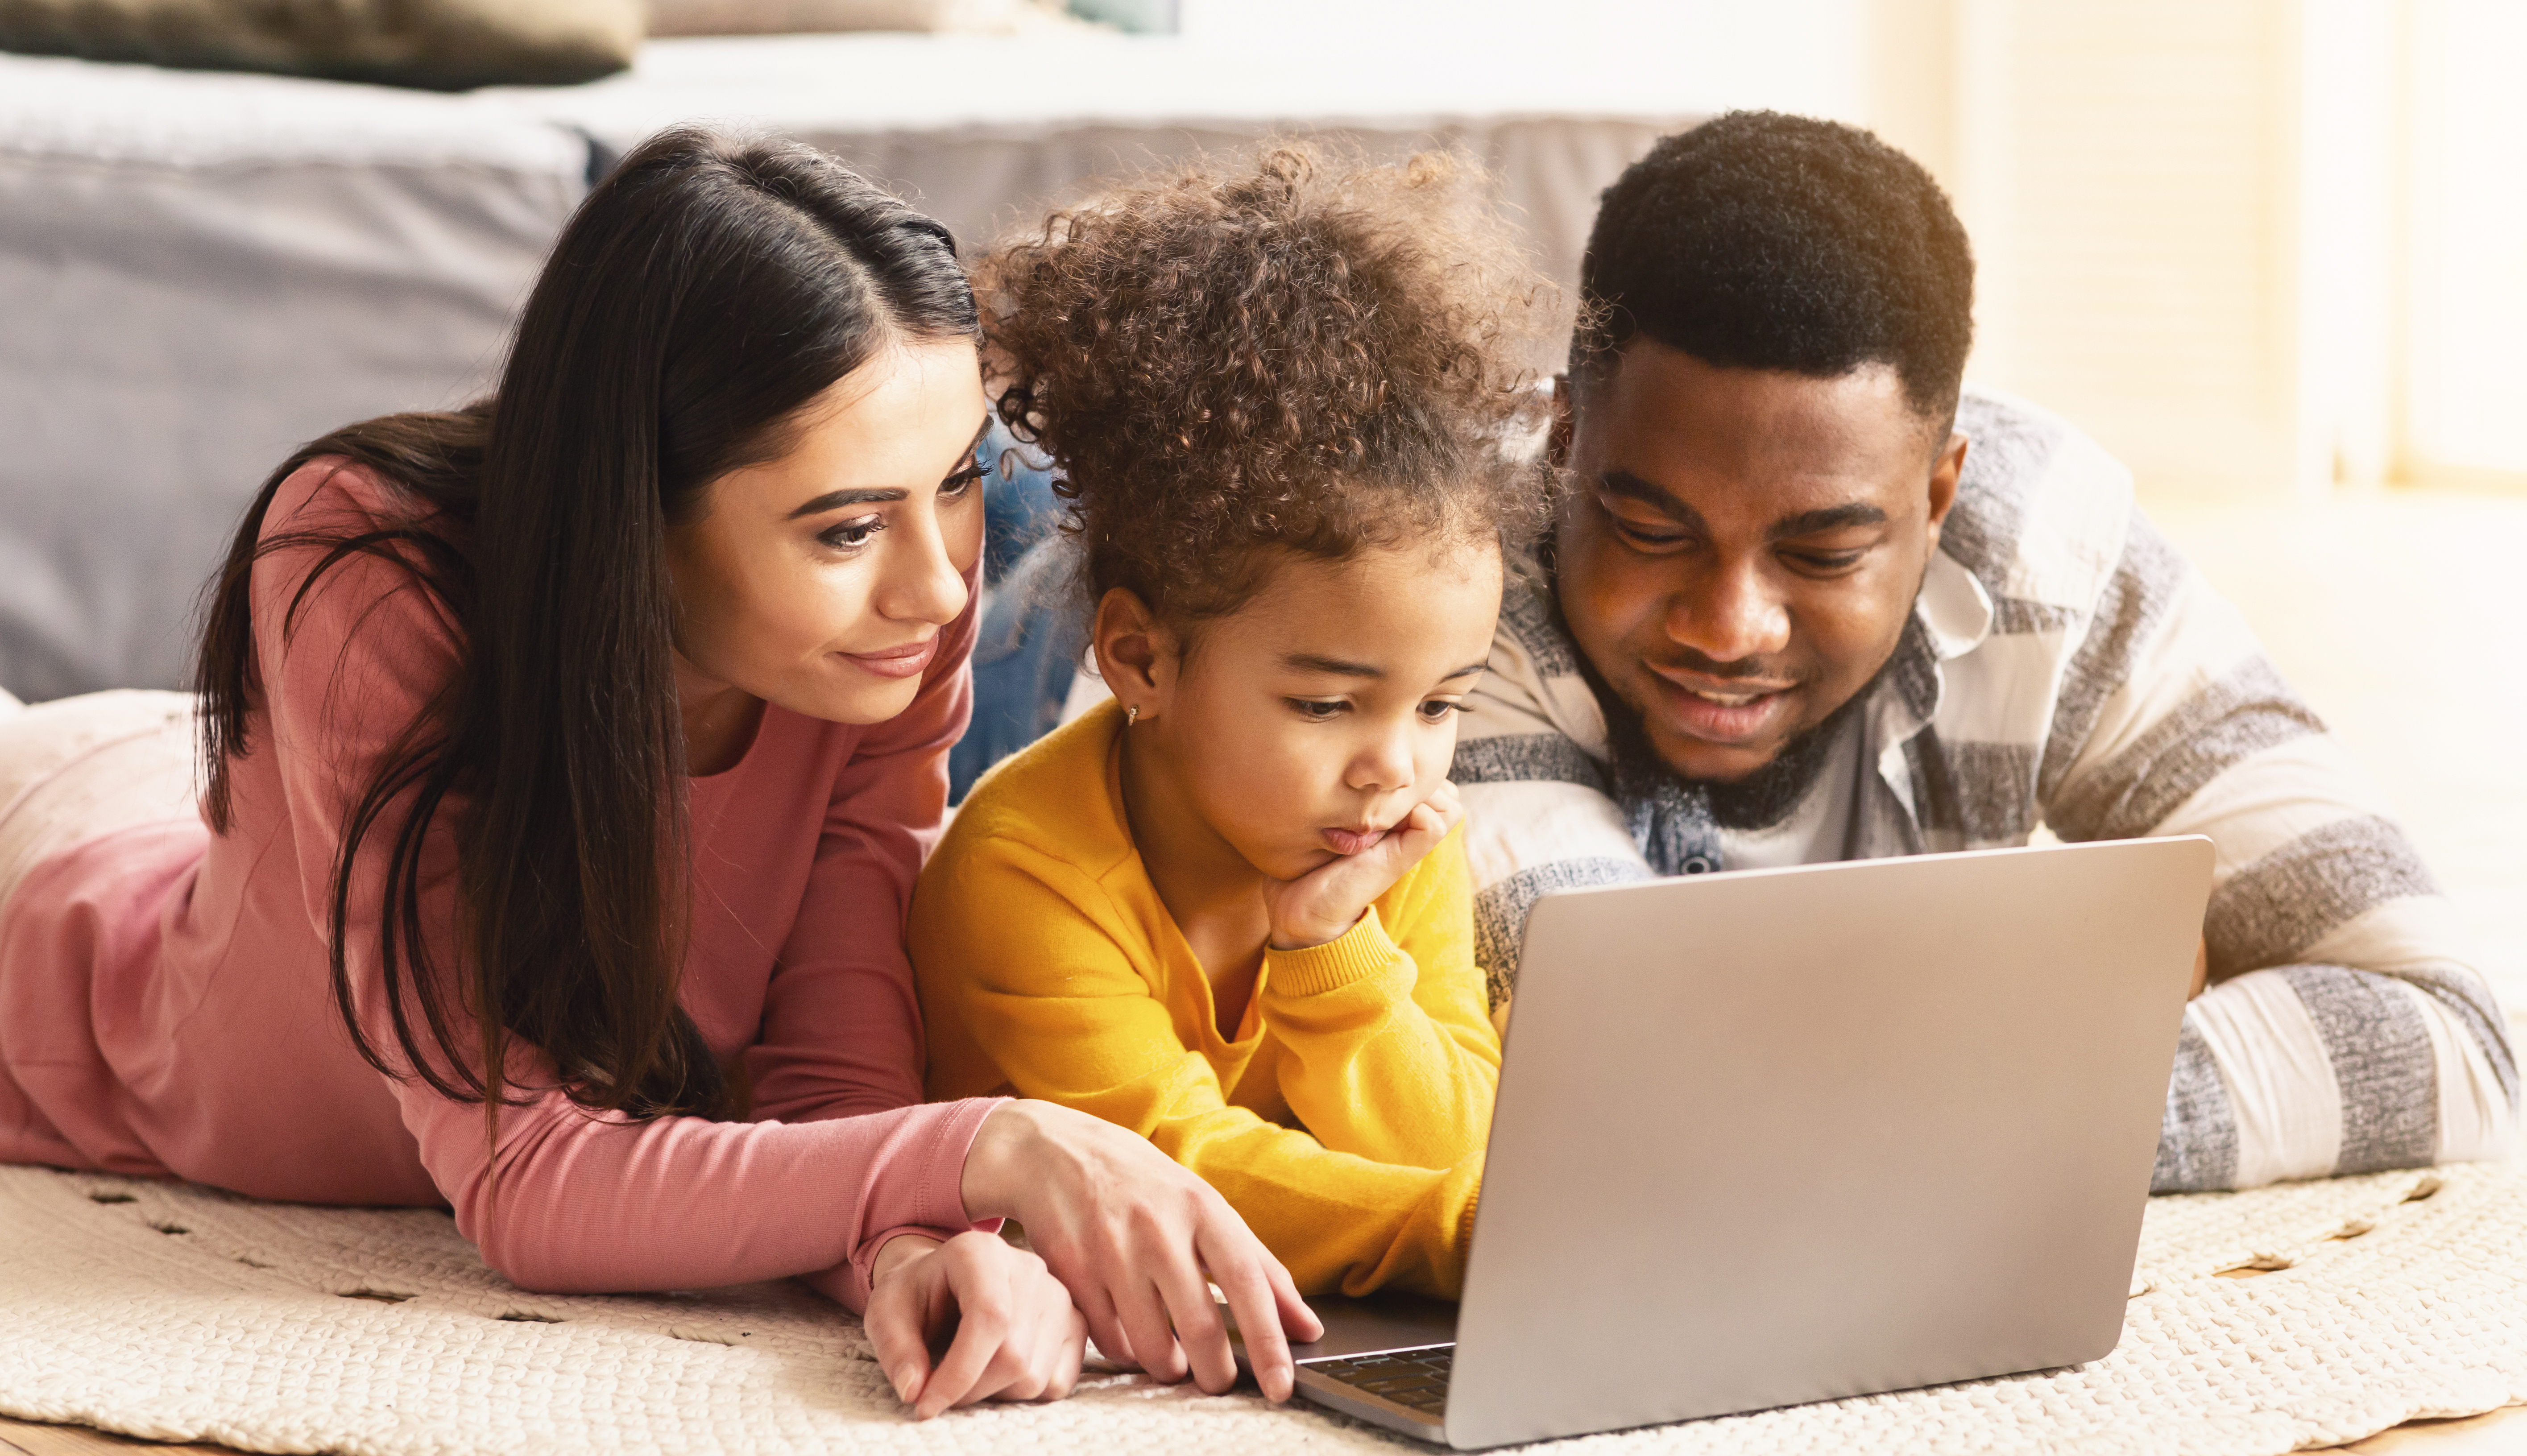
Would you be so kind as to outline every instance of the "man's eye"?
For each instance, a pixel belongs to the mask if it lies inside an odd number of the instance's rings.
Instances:
[[[1298,699],[1285,699],[1286,703],[1303,717],[1311,721],[1326,721],[1339,713],[1346,704],[1338,701],[1331,702]]]
[[[1667,522],[1649,523],[1632,520],[1611,506],[1606,506],[1606,513],[1618,534],[1633,545],[1653,548],[1663,548],[1676,546],[1686,541],[1686,533]]]
[[[819,539],[824,545],[837,549],[855,549],[866,546],[873,536],[887,527],[880,517],[871,516],[838,524],[819,534]]]
[[[1831,575],[1847,571],[1857,566],[1865,555],[1865,550],[1853,549],[1840,551],[1810,551],[1784,552],[1785,557],[1795,568],[1810,574]]]

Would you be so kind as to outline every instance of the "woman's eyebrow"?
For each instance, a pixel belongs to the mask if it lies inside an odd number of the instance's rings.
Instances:
[[[908,497],[909,492],[900,488],[867,488],[834,491],[812,497],[790,512],[788,519],[797,519],[851,505],[899,501]],[[970,460],[989,431],[992,421],[987,414],[959,457]],[[955,474],[953,469],[946,474]]]
[[[808,499],[789,513],[788,519],[797,519],[851,505],[895,501],[906,499],[909,493],[900,488],[872,488],[868,489],[849,489],[830,492]]]

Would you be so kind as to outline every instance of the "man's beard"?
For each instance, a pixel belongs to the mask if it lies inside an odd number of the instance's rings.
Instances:
[[[1658,753],[1645,728],[1642,710],[1612,690],[1583,659],[1582,673],[1594,691],[1608,725],[1610,754],[1619,782],[1641,783],[1664,777],[1703,804],[1713,823],[1732,831],[1747,832],[1773,828],[1787,819],[1806,799],[1831,758],[1845,726],[1873,693],[1884,669],[1825,718],[1792,736],[1776,755],[1751,773],[1736,780],[1698,779],[1676,771]]]

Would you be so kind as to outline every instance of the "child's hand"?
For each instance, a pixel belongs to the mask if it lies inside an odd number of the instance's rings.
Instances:
[[[1086,1326],[1067,1291],[1037,1255],[1011,1247],[995,1234],[968,1231],[944,1243],[907,1233],[889,1240],[877,1258],[863,1326],[895,1393],[923,1421],[953,1407],[990,1399],[1027,1401],[1064,1398],[1077,1380],[1084,1356]],[[943,1354],[933,1356],[934,1346],[953,1328]]]
[[[1335,859],[1294,880],[1267,881],[1264,893],[1270,925],[1269,948],[1288,952],[1336,941],[1359,922],[1368,906],[1441,842],[1465,816],[1455,786],[1443,780],[1432,794],[1369,847]]]

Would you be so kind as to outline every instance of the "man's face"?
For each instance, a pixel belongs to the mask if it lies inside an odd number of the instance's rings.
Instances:
[[[1685,778],[1732,783],[1752,773],[1864,689],[1894,650],[1955,492],[1967,445],[1963,436],[1939,436],[1908,405],[1894,370],[1875,364],[1832,379],[1715,366],[1646,338],[1635,338],[1609,369],[1564,392],[1568,434],[1561,458],[1573,481],[1555,531],[1559,601],[1578,646],[1607,684],[1640,714],[1647,738],[1669,767]]]

